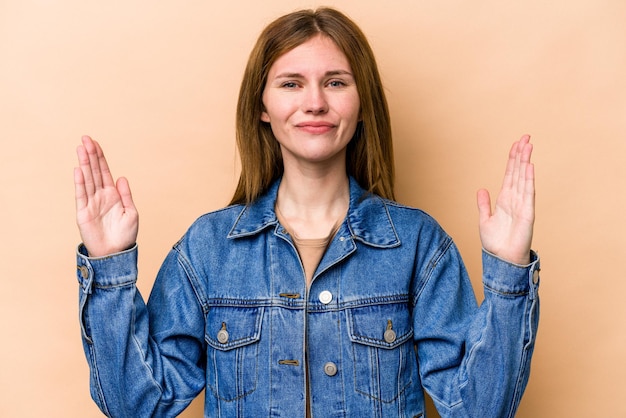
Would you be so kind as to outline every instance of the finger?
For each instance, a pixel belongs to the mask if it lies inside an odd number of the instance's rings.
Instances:
[[[523,134],[519,139],[517,142],[519,144],[520,148],[520,150],[522,149],[524,145],[530,142],[530,135],[528,134]]]
[[[486,189],[480,189],[477,193],[477,203],[479,214],[479,223],[482,223],[486,221],[490,218],[492,214],[491,205],[491,201],[489,193]]]
[[[534,149],[533,144],[529,142],[526,142],[522,151],[521,157],[521,161],[526,163],[530,163],[533,149]]]
[[[534,212],[535,194],[535,175],[534,164],[530,163],[527,166],[526,171],[525,192],[526,198],[528,202],[532,207]]]
[[[135,206],[132,197],[132,195],[128,181],[125,177],[120,177],[117,182],[116,186],[122,202],[122,204],[125,210],[130,209],[135,210]]]
[[[84,145],[79,145],[76,150],[77,155],[79,164],[79,168],[82,174],[82,181],[85,188],[85,192],[87,196],[92,196],[95,191],[91,165],[87,151]]]
[[[100,145],[97,141],[93,141],[96,148],[96,154],[98,158],[98,162],[101,174],[102,182],[103,186],[114,186],[114,181],[111,173],[106,159]]]
[[[531,165],[530,160],[532,153],[533,145],[527,142],[521,144],[521,148],[519,152],[519,171],[517,174],[518,177],[517,182],[517,189],[518,193],[526,193],[526,189],[528,186],[528,182],[535,176],[532,175],[533,171],[529,171],[529,166]],[[529,178],[529,172],[531,175]],[[532,181],[530,181],[530,182],[532,186]]]
[[[515,174],[518,169],[517,163],[517,159],[519,144],[519,140],[518,142],[513,143],[510,149],[509,153],[502,186],[502,189],[511,189],[515,182],[516,178]]]
[[[101,170],[99,161],[100,161],[98,154],[98,148],[95,141],[88,136],[83,136],[82,138],[83,146],[86,152],[89,161],[89,165],[91,172],[91,181],[93,182],[93,186],[96,190],[102,187],[102,183],[103,185]]]
[[[86,207],[88,202],[87,193],[85,187],[85,182],[83,172],[80,168],[75,168],[74,171],[75,195],[76,207],[77,211],[82,209]]]
[[[521,193],[524,191],[525,185],[526,167],[530,160],[530,154],[532,151],[532,145],[529,143],[530,139],[530,135],[524,135],[514,144],[515,150],[515,154],[513,168],[511,175],[512,186],[515,187],[515,192]]]

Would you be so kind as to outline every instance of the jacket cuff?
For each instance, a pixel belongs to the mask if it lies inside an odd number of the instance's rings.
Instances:
[[[137,244],[125,251],[102,257],[89,257],[85,245],[81,244],[77,248],[76,252],[77,258],[77,278],[81,288],[84,293],[92,293],[93,287],[116,287],[135,283],[137,279]]]
[[[483,249],[482,257],[483,265],[483,280],[484,286],[494,292],[509,296],[522,295],[529,295],[530,299],[535,299],[537,296],[537,292],[540,280],[539,274],[540,270],[540,261],[539,257],[535,252],[531,250],[531,262],[526,265],[520,265],[508,262]]]

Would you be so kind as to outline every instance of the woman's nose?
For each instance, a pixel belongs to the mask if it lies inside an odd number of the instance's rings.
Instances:
[[[318,114],[328,112],[328,103],[326,98],[325,93],[321,87],[308,87],[305,91],[302,106],[302,110],[306,113]]]

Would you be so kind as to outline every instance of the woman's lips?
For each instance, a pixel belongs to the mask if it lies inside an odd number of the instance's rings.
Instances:
[[[322,134],[330,131],[335,128],[334,124],[328,122],[314,121],[309,122],[303,122],[296,125],[296,127],[303,131],[313,134]]]

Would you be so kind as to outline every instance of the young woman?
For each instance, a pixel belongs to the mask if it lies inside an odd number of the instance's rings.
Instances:
[[[136,287],[138,218],[126,179],[114,182],[99,144],[86,136],[78,150],[79,167],[75,171],[77,221],[83,242],[78,249],[78,277],[80,284],[80,315],[85,351],[91,370],[91,395],[105,415],[117,417],[175,416],[202,390],[206,388],[206,417],[418,417],[424,414],[424,390],[428,391],[442,416],[475,417],[513,417],[527,382],[538,320],[538,259],[530,249],[534,216],[534,174],[528,135],[512,145],[502,188],[492,213],[488,192],[478,192],[480,231],[483,248],[485,299],[479,308],[458,251],[449,236],[425,212],[393,202],[393,164],[389,116],[380,78],[371,49],[358,27],[339,11],[324,8],[313,11],[300,11],[278,18],[263,31],[250,57],[241,88],[237,116],[237,139],[242,161],[241,178],[229,207],[201,216],[167,255],[146,305]]]

